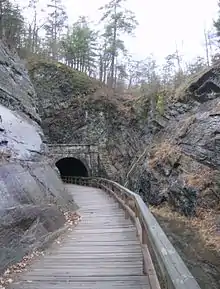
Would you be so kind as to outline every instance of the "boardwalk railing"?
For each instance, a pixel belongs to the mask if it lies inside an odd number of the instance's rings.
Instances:
[[[113,181],[101,178],[80,178],[70,177],[63,177],[63,182],[73,184],[97,187],[114,196],[125,211],[125,216],[126,218],[130,217],[135,225],[137,230],[137,234],[141,241],[143,256],[143,267],[145,272],[152,272],[151,281],[151,285],[153,289],[158,288],[177,289],[200,289],[199,285],[188,269],[179,255],[150,211],[139,195]],[[155,277],[155,268],[158,277],[160,285]]]

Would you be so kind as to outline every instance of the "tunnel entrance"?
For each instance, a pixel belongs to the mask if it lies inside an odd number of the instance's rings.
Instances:
[[[72,157],[69,157],[61,159],[60,160],[56,162],[56,166],[60,172],[61,178],[68,176],[79,177],[88,177],[88,171],[83,162],[78,159]]]

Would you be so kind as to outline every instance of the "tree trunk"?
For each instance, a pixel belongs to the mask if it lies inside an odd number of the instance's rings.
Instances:
[[[101,83],[103,80],[103,62],[102,55],[100,55],[99,60],[99,79]]]
[[[113,88],[114,88],[114,83],[115,67],[115,62],[116,50],[116,46],[117,30],[117,25],[116,10],[116,6],[115,4],[114,11],[114,16],[115,14],[114,20],[113,41],[112,49],[111,64],[111,72],[110,87]]]
[[[37,12],[35,8],[34,19],[34,26],[32,32],[32,38],[31,51],[32,53],[36,51],[36,47],[37,43],[36,44],[37,40],[36,42],[37,38]]]
[[[133,79],[131,75],[131,77],[129,79],[128,89],[130,89],[131,88]]]

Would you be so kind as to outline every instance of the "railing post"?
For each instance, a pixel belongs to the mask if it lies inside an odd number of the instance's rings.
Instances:
[[[128,205],[128,200],[126,195],[124,195],[123,200],[125,202],[125,206],[126,204],[128,207],[129,203]],[[130,216],[127,210],[125,210],[125,219],[129,219],[129,215]]]
[[[121,210],[123,208],[120,202],[119,201],[118,206]],[[116,194],[118,195],[117,192]],[[121,192],[120,193],[121,195]],[[123,198],[122,199],[123,201]]]
[[[136,227],[135,225],[136,229],[136,236],[140,238],[139,229],[138,231],[137,222],[138,224],[137,220],[139,220],[140,223],[140,214],[139,210],[135,201],[133,201],[134,203],[134,210],[136,221],[135,219]],[[143,229],[141,225],[141,239],[143,235],[143,233],[142,235]]]
[[[132,200],[134,204],[134,210],[136,219],[137,218],[139,218],[139,212],[135,201]]]
[[[143,251],[145,246],[146,244],[147,246],[147,234],[145,226],[142,220],[141,223],[141,242],[143,247]],[[143,264],[143,274],[147,274],[146,269],[146,265],[144,256],[144,254],[142,258],[143,262],[142,260]]]

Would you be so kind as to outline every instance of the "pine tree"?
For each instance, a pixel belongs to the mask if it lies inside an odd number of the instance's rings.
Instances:
[[[214,26],[216,30],[218,39],[219,42],[220,40],[220,0],[218,3],[219,9],[218,18],[215,22],[214,20]]]
[[[63,29],[67,27],[66,24],[68,18],[65,10],[62,4],[62,0],[51,0],[51,3],[46,6],[52,11],[48,13],[47,23],[43,26],[46,31],[47,39],[48,46],[50,50],[49,54],[53,57],[52,58],[57,60],[58,58],[58,44],[60,35],[63,30]]]
[[[27,51],[28,49],[28,52],[35,53],[40,52],[40,45],[41,39],[39,35],[40,30],[44,27],[45,23],[45,19],[43,19],[42,15],[39,15],[39,11],[38,7],[40,3],[39,4],[39,0],[29,0],[29,4],[27,8],[29,13],[33,15],[31,21],[26,24],[27,28],[26,27],[25,47]]]
[[[67,33],[64,37],[62,41],[62,45],[63,55],[66,63],[73,68],[89,74],[90,76],[93,72],[96,67],[97,47],[96,39],[98,34],[90,28],[85,17],[80,17],[76,23],[74,23],[72,27],[68,29]]]
[[[9,0],[0,0],[0,38],[5,40],[11,45],[14,47],[20,47],[21,45],[22,40],[22,36],[24,33],[24,19],[21,13],[21,11],[18,5],[14,6]]]
[[[115,72],[116,66],[115,66],[118,49],[123,42],[119,39],[120,33],[126,33],[131,34],[137,25],[138,23],[133,12],[126,9],[122,4],[127,0],[112,0],[103,7],[100,8],[100,10],[104,10],[104,14],[100,21],[106,21],[106,27],[105,25],[106,35],[108,36],[110,48],[111,55],[110,82],[110,86],[114,88],[115,80]]]

